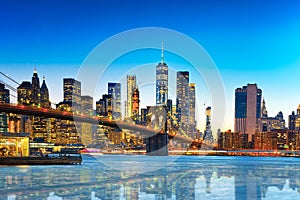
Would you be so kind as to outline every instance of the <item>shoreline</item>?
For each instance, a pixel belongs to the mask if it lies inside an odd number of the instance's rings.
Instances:
[[[235,156],[256,157],[299,157],[300,159],[300,151],[268,151],[246,150],[232,151],[220,150],[222,151],[214,150],[204,150],[200,151],[194,150],[170,150],[168,156],[221,156]],[[117,150],[119,151],[111,151],[91,152],[87,152],[81,154],[96,155],[147,155],[145,150],[135,151],[124,151]]]

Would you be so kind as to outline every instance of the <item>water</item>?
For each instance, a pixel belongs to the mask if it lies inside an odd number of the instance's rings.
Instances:
[[[91,156],[83,155],[84,162],[81,166],[36,166],[0,167],[0,199],[46,199],[50,200],[69,199],[75,199],[112,200],[116,199],[129,200],[139,199],[146,200],[153,200],[176,199],[180,200],[199,199],[238,199],[281,199],[300,199],[300,158],[271,158],[249,157],[205,157],[193,156],[171,157],[125,156],[107,155]]]

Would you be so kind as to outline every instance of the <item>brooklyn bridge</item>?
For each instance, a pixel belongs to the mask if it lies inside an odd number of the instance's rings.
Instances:
[[[146,151],[148,154],[159,155],[168,155],[168,145],[170,140],[173,140],[179,143],[183,143],[189,146],[193,145],[201,148],[203,141],[194,140],[180,133],[183,131],[177,131],[176,133],[168,131],[167,126],[166,120],[167,116],[163,116],[165,124],[159,128],[155,128],[150,125],[141,125],[131,122],[120,120],[114,120],[106,117],[89,114],[85,114],[67,111],[61,111],[50,107],[48,108],[26,105],[19,104],[5,103],[1,102],[0,107],[0,113],[25,115],[30,116],[48,118],[52,118],[56,119],[73,121],[78,122],[82,122],[91,124],[95,124],[118,129],[123,130],[128,130],[132,133],[139,133],[145,139],[146,147]],[[4,84],[11,91],[11,97],[18,98],[12,94],[13,92],[17,93],[17,88],[6,82],[11,82],[18,86],[18,82],[1,72],[0,74],[1,76],[0,83]],[[152,113],[152,115],[159,115],[162,113]],[[161,116],[155,116],[156,119],[161,119]]]

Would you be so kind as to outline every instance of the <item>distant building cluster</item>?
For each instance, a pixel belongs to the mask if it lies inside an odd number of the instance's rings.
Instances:
[[[125,115],[122,115],[121,83],[113,82],[108,82],[107,88],[107,93],[102,95],[100,99],[94,104],[93,97],[82,95],[81,87],[82,83],[74,78],[63,78],[63,100],[55,105],[50,102],[49,97],[49,92],[44,76],[41,84],[36,68],[34,71],[31,81],[24,81],[17,87],[17,105],[28,106],[43,109],[55,109],[60,112],[72,112],[77,114],[94,115],[111,120],[118,121],[123,120],[127,122],[148,126],[164,133],[179,134],[191,139],[196,139],[197,134],[196,125],[196,112],[195,108],[196,102],[196,87],[194,83],[189,83],[190,75],[188,71],[178,71],[176,82],[176,103],[168,98],[168,66],[164,60],[163,43],[162,46],[161,60],[156,67],[156,105],[143,108],[140,107],[140,93],[136,75],[132,74],[127,74],[127,89],[126,100],[124,101]],[[133,133],[132,131],[109,127],[99,124],[91,124],[67,120],[15,114],[10,114],[0,113],[0,132],[30,133],[30,143],[49,143],[61,145],[74,144],[84,144],[85,146],[104,147],[114,146],[115,147],[130,147],[143,146],[145,143],[141,133]],[[0,84],[0,103],[10,103],[10,91],[6,89],[4,84]],[[205,132],[201,139],[205,136],[208,141],[214,142],[210,126],[210,113],[207,119],[207,126]],[[162,146],[166,145],[164,140]]]
[[[245,149],[268,150],[300,150],[300,104],[297,110],[297,116],[294,111],[289,116],[288,128],[287,127],[281,111],[274,117],[268,116],[265,100],[262,97],[262,90],[258,88],[256,84],[249,84],[235,90],[235,126],[234,133],[230,130],[224,132],[220,132],[218,135],[217,149],[234,150]]]
[[[234,131],[229,130],[224,132],[219,131],[215,139],[213,135],[211,120],[212,107],[208,106],[205,113],[206,117],[205,129],[203,133],[196,129],[196,84],[190,82],[190,73],[186,71],[178,71],[176,75],[176,103],[168,98],[168,66],[164,60],[164,54],[162,46],[161,60],[156,67],[156,105],[140,108],[140,93],[136,75],[132,74],[127,74],[126,97],[124,103],[125,111],[122,117],[121,83],[108,81],[106,94],[102,94],[101,98],[94,104],[93,97],[82,94],[80,81],[70,78],[63,78],[63,100],[55,105],[50,104],[49,91],[44,76],[41,84],[36,68],[30,81],[24,81],[16,87],[18,105],[29,106],[42,109],[46,112],[49,109],[54,109],[60,112],[71,112],[82,115],[98,116],[108,120],[121,121],[147,126],[160,132],[172,135],[179,135],[197,141],[204,142],[206,146],[213,145],[218,149],[232,150],[243,149],[282,150],[300,150],[300,104],[296,112],[292,112],[288,120],[288,128],[281,111],[274,117],[269,116],[265,100],[262,95],[262,90],[255,84],[249,84],[235,90],[235,108]],[[143,147],[146,142],[143,138],[142,133],[118,128],[105,126],[100,124],[92,124],[67,120],[25,115],[0,113],[0,132],[29,133],[30,143],[47,143],[63,145],[78,144],[100,148],[111,147]],[[10,103],[10,90],[4,84],[0,82],[0,104]],[[167,142],[154,139],[147,142],[163,147]],[[190,148],[187,146],[183,146],[171,140],[170,145],[176,148]],[[193,146],[202,147],[198,144]]]

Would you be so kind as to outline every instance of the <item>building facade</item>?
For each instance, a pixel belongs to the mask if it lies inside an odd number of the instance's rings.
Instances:
[[[196,94],[195,93],[195,84],[193,83],[189,83],[189,72],[187,71],[179,71],[178,73],[177,71],[176,88],[176,113],[177,117],[176,118],[179,129],[182,133],[182,134],[187,136],[191,138],[195,138],[196,132],[195,110],[196,99],[195,98]]]
[[[0,83],[0,104],[10,103],[10,93],[8,89],[6,89],[4,84]],[[0,132],[7,132],[9,127],[8,124],[8,115],[5,113],[0,113]]]
[[[63,112],[65,111],[68,112],[80,113],[81,111],[81,82],[72,78],[65,78],[63,81],[63,94],[64,100],[58,104],[56,105],[56,109]],[[68,120],[64,120],[58,119],[57,122],[57,126],[56,143],[60,144],[64,144],[81,143],[81,137],[80,139],[81,131],[81,123]]]
[[[96,124],[86,123],[82,123],[81,126],[81,141],[84,146],[88,146],[92,144],[93,142],[93,126],[96,126]],[[82,113],[85,115],[91,116],[94,114],[93,105],[93,98],[90,96],[81,96],[81,105]]]
[[[235,132],[243,134],[248,134],[248,142],[253,141],[255,132],[256,132],[258,120],[260,118],[261,114],[261,106],[262,94],[262,90],[258,88],[256,84],[249,84],[246,86],[241,87],[243,88],[237,88],[235,91]]]
[[[138,122],[139,120],[139,115],[140,101],[139,90],[137,86],[136,86],[133,92],[132,97],[132,104],[131,113],[132,111],[131,117],[134,122]]]
[[[162,46],[161,61],[156,67],[156,105],[159,106],[163,106],[167,104],[168,96],[168,65],[164,62],[164,58],[163,45]]]
[[[137,84],[136,80],[136,76],[134,75],[127,75],[127,100],[125,104],[125,116],[126,118],[130,118],[132,115],[132,96]]]
[[[109,82],[108,85],[108,95],[111,95],[112,103],[112,118],[116,120],[120,120],[122,119],[121,110],[121,84],[119,83],[113,83]]]

